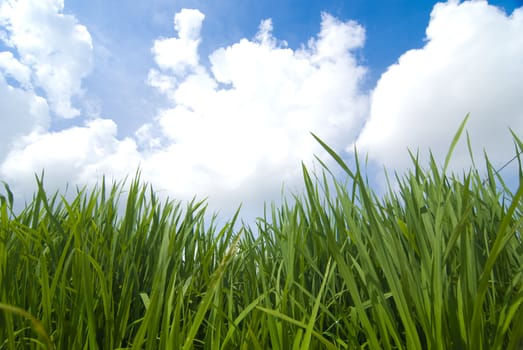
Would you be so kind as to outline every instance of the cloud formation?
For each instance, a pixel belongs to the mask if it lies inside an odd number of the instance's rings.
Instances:
[[[91,38],[85,26],[79,24],[74,16],[62,14],[64,6],[63,0],[5,0],[0,5],[0,24],[6,31],[0,38],[7,47],[17,52],[18,60],[9,51],[1,53],[0,64],[6,73],[17,81],[23,89],[27,90],[31,87],[43,89],[51,109],[57,116],[65,118],[72,118],[80,115],[80,111],[72,106],[71,99],[82,94],[81,81],[91,71],[91,63],[92,45]]]
[[[2,126],[0,130],[0,163],[7,154],[15,141],[19,138],[33,131],[40,130],[46,130],[50,122],[49,109],[46,100],[27,90],[14,88],[8,84],[4,76],[0,72],[0,102],[2,118]],[[19,70],[15,60],[9,60],[6,62],[1,62],[2,58],[0,55],[0,69],[7,75],[14,75],[23,80],[24,69]]]
[[[119,140],[116,136],[117,126],[112,120],[104,119],[89,120],[84,126],[74,127],[54,132],[33,132],[19,139],[6,161],[2,164],[1,171],[16,185],[20,184],[27,186],[34,182],[34,175],[33,171],[40,175],[40,171],[44,170],[46,183],[53,190],[63,188],[67,181],[71,185],[94,185],[103,175],[107,174],[117,179],[124,179],[132,169],[132,165],[136,169],[140,159],[134,140],[128,139]]]
[[[159,67],[164,70],[172,70],[176,75],[180,75],[197,66],[199,61],[198,48],[201,40],[200,35],[201,26],[205,16],[200,11],[192,9],[183,9],[174,16],[174,29],[178,34],[178,38],[164,38],[156,40],[152,49],[155,60]]]
[[[314,154],[320,151],[309,132],[314,132],[337,148],[354,138],[366,113],[367,99],[359,87],[366,70],[356,62],[353,52],[364,45],[364,29],[355,22],[342,22],[328,14],[322,14],[321,32],[300,49],[293,50],[272,35],[272,23],[270,19],[261,22],[258,33],[251,40],[243,39],[233,45],[217,49],[209,57],[210,67],[206,68],[194,59],[198,57],[194,45],[200,42],[199,32],[204,15],[195,10],[185,10],[174,16],[179,38],[169,38],[156,41],[152,51],[160,69],[150,70],[149,81],[170,99],[173,106],[160,112],[156,118],[155,123],[168,145],[160,150],[152,150],[142,165],[145,173],[162,186],[185,197],[197,194],[209,196],[211,200],[229,207],[240,202],[261,204],[266,199],[277,198],[283,182],[291,188],[301,182],[300,161],[310,163]],[[188,48],[190,59],[186,57],[182,47]]]
[[[166,96],[170,105],[137,131],[133,138],[117,138],[117,125],[109,119],[87,120],[84,125],[51,132],[47,126],[35,131],[28,127],[12,146],[0,169],[3,178],[23,191],[33,185],[34,173],[45,169],[47,182],[51,188],[58,188],[62,184],[82,184],[94,182],[104,174],[118,178],[133,173],[139,165],[144,179],[152,183],[160,192],[179,199],[208,197],[211,208],[228,215],[244,201],[244,212],[253,211],[260,214],[263,202],[279,198],[283,182],[290,189],[301,182],[300,161],[310,162],[320,149],[309,133],[314,132],[338,148],[354,138],[366,115],[367,97],[360,90],[359,86],[366,69],[358,64],[353,53],[364,45],[364,29],[353,21],[343,22],[327,14],[322,14],[321,32],[300,48],[293,50],[272,35],[272,21],[268,19],[261,22],[258,33],[251,39],[243,39],[231,46],[219,48],[209,56],[210,67],[200,64],[198,46],[201,41],[200,32],[205,17],[200,11],[184,9],[174,16],[175,37],[156,39],[151,50],[157,67],[150,69],[148,82]],[[20,67],[11,55],[0,58],[0,66],[9,67],[5,74],[24,82],[28,79],[26,66],[33,73],[47,56],[42,54],[29,65],[20,45],[13,45],[20,53]],[[71,79],[71,86],[80,86],[83,73],[79,75],[74,65],[64,67]],[[88,42],[89,34],[75,37],[77,42],[66,47],[71,52]],[[63,25],[76,34],[82,31],[74,18],[68,18]],[[21,26],[34,34],[34,23]],[[48,86],[58,83],[50,76],[46,76]],[[58,15],[63,4],[55,3]],[[52,97],[47,97],[53,109]]]
[[[0,3],[0,41],[4,50],[0,52],[0,110],[2,121],[0,136],[0,178],[13,185],[19,195],[26,198],[31,196],[34,186],[34,172],[39,173],[44,168],[50,173],[57,174],[54,178],[50,176],[49,180],[55,183],[64,183],[75,179],[77,169],[74,164],[83,165],[81,158],[61,163],[59,168],[51,168],[56,166],[56,158],[67,158],[71,151],[79,151],[76,147],[78,140],[61,138],[55,133],[49,131],[55,118],[71,118],[79,115],[81,111],[73,106],[72,99],[82,97],[81,81],[90,72],[92,44],[90,36],[86,28],[78,23],[75,17],[63,14],[64,1],[54,0],[5,0]]]
[[[438,160],[443,160],[455,132],[467,113],[471,115],[467,127],[471,139],[476,161],[482,161],[484,148],[497,167],[514,155],[513,146],[509,128],[523,136],[523,101],[521,94],[523,87],[523,61],[523,8],[516,9],[510,16],[484,1],[448,2],[435,4],[426,32],[426,44],[421,48],[407,51],[382,75],[373,92],[369,118],[356,143],[359,151],[367,152],[370,158],[390,168],[403,169],[411,164],[406,149],[418,150],[425,161],[430,147]],[[453,168],[458,169],[467,165],[469,157],[464,138],[455,153]]]

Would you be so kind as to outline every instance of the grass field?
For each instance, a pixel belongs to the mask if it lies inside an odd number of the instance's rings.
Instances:
[[[79,190],[74,200],[64,200],[59,193],[48,195],[41,180],[33,200],[19,213],[12,212],[14,197],[6,185],[0,207],[0,349],[370,349],[518,349],[523,343],[523,245],[521,240],[523,204],[522,166],[519,160],[520,186],[512,193],[486,159],[487,181],[476,168],[462,175],[447,175],[445,169],[462,128],[452,144],[443,170],[432,160],[425,170],[414,159],[412,171],[393,180],[399,186],[380,198],[369,187],[358,163],[352,170],[327,145],[322,144],[344,170],[349,180],[340,182],[327,169],[316,175],[303,168],[304,192],[279,206],[269,206],[253,227],[237,223],[237,216],[224,225],[206,221],[205,202],[193,202],[186,204],[159,201],[152,188],[136,179],[127,185],[101,183],[92,190]],[[519,152],[523,144],[514,136]],[[119,198],[125,190],[125,201]]]

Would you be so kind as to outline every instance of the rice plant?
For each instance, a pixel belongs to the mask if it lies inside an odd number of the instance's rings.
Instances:
[[[47,195],[42,177],[36,179],[37,190],[32,200],[19,214],[13,211],[14,195],[6,183],[0,199],[0,349],[411,349],[523,349],[523,247],[521,239],[523,203],[522,167],[519,159],[520,186],[512,193],[486,157],[487,182],[476,168],[461,175],[447,174],[446,167],[463,126],[454,139],[442,170],[432,157],[426,171],[413,156],[412,172],[394,178],[399,187],[378,198],[368,183],[358,159],[352,170],[325,142],[318,140],[346,174],[347,180],[334,177],[328,167],[316,175],[303,166],[304,191],[280,206],[270,205],[253,225],[237,224],[239,212],[221,227],[214,218],[208,223],[205,202],[160,201],[151,187],[141,182],[139,176],[128,184],[102,182],[92,190],[79,189],[71,201],[56,193]],[[523,148],[521,141],[514,135],[517,155]]]

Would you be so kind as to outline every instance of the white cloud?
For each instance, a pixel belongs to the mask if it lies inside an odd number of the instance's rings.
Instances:
[[[105,170],[118,174],[118,168],[125,169],[114,156],[124,161],[124,148],[134,145],[127,140],[120,141],[110,137],[116,132],[111,122],[92,121],[83,128],[73,128],[58,132],[49,132],[54,117],[70,118],[79,115],[80,111],[72,105],[71,98],[82,97],[81,81],[90,72],[92,47],[90,35],[85,27],[79,24],[73,16],[63,14],[64,1],[40,0],[5,0],[0,2],[0,39],[8,50],[0,53],[0,111],[2,122],[0,133],[0,178],[12,185],[16,193],[27,199],[34,191],[34,173],[38,173],[44,168],[54,188],[63,187],[66,182],[79,184],[92,182],[93,165],[98,173]],[[104,133],[102,128],[108,128]]]
[[[136,170],[140,161],[140,156],[136,149],[136,143],[130,139],[119,140],[116,136],[117,126],[113,121],[105,119],[97,119],[88,122],[83,127],[74,127],[58,132],[34,132],[18,139],[8,156],[0,167],[0,172],[5,180],[16,189],[16,193],[30,194],[34,187],[34,174],[44,170],[46,183],[51,192],[60,188],[64,188],[65,184],[76,185],[93,185],[104,173],[117,179],[122,179],[129,174],[133,166]]]
[[[278,199],[283,181],[288,189],[301,184],[301,160],[309,163],[320,149],[309,133],[314,132],[337,148],[354,139],[367,110],[367,97],[360,92],[359,86],[366,69],[357,64],[352,51],[361,47],[364,41],[364,29],[354,22],[342,22],[327,14],[323,14],[321,32],[305,46],[295,51],[287,47],[286,43],[273,37],[271,20],[263,20],[253,40],[243,39],[233,45],[217,49],[210,56],[210,68],[206,68],[193,59],[198,57],[196,49],[200,41],[199,32],[191,31],[191,45],[185,45],[190,53],[191,61],[175,50],[153,50],[160,70],[150,70],[150,83],[171,99],[173,106],[160,112],[156,118],[157,126],[168,140],[168,146],[147,156],[142,165],[145,174],[162,188],[183,197],[208,196],[213,207],[233,209],[243,200],[250,210],[267,200]],[[181,42],[184,36],[179,32],[179,39],[162,39],[162,43]],[[200,28],[202,22],[192,21],[188,28]],[[177,29],[186,28],[179,23]]]
[[[3,75],[8,76],[15,79],[23,88],[28,89],[30,88],[31,84],[30,85],[31,72],[29,68],[18,61],[11,52],[5,51],[0,53],[0,69],[3,73]]]
[[[187,70],[196,67],[198,64],[199,58],[197,49],[200,42],[200,30],[205,17],[200,11],[191,9],[183,9],[174,16],[174,27],[178,34],[178,38],[163,38],[155,41],[152,50],[156,62],[161,69],[171,69],[177,74],[182,74]]]
[[[333,57],[343,56],[349,50],[362,47],[364,43],[365,35],[364,28],[354,21],[350,21],[344,24],[336,18],[323,12],[321,30],[318,40],[313,40],[309,41],[309,46],[315,48],[317,59],[330,59]]]
[[[201,40],[200,31],[204,15],[195,10],[183,10],[174,16],[177,37],[155,40],[152,50],[157,66],[149,72],[149,83],[167,96],[171,106],[159,111],[154,119],[137,130],[133,139],[118,139],[116,123],[106,119],[91,120],[83,126],[49,133],[46,128],[31,131],[27,136],[18,138],[0,168],[0,176],[22,193],[28,193],[34,186],[34,173],[45,169],[46,182],[52,190],[68,184],[94,183],[103,174],[120,178],[133,173],[140,166],[144,179],[151,182],[156,190],[172,198],[185,199],[209,197],[210,206],[228,216],[242,201],[245,205],[243,213],[249,216],[260,214],[263,202],[279,198],[283,182],[288,189],[301,183],[301,160],[309,163],[320,149],[309,133],[314,132],[338,149],[354,138],[367,110],[367,97],[358,89],[366,70],[357,64],[352,51],[363,46],[364,30],[354,22],[343,22],[323,13],[321,32],[306,45],[295,51],[273,37],[271,20],[262,21],[259,31],[252,40],[244,39],[228,47],[219,48],[210,57],[210,67],[205,67],[199,62],[198,47]],[[31,64],[18,42],[21,63],[34,69],[41,66],[40,60],[45,61],[49,58],[30,44],[32,52],[38,52]],[[64,74],[82,80],[74,66],[64,66]],[[70,45],[63,49],[64,58],[75,47]],[[68,19],[65,26],[70,29],[75,20]]]
[[[521,94],[523,87],[523,63],[523,8],[515,10],[510,16],[484,1],[439,3],[434,7],[426,33],[426,44],[420,49],[407,51],[380,79],[372,95],[370,117],[356,143],[359,151],[368,152],[370,158],[390,168],[401,169],[410,164],[407,147],[414,151],[418,149],[425,160],[429,147],[441,162],[460,123],[467,113],[472,114],[466,127],[470,135],[476,161],[483,161],[482,153],[484,148],[497,166],[515,155],[509,126],[519,135],[523,135],[523,101]],[[469,157],[464,138],[455,153],[453,169],[467,167]]]
[[[91,38],[85,26],[79,24],[74,16],[62,14],[64,5],[63,0],[5,0],[0,5],[0,25],[7,30],[1,38],[8,46],[16,50],[19,56],[18,60],[9,59],[10,65],[6,72],[18,80],[23,86],[27,87],[28,81],[27,70],[31,69],[33,86],[43,88],[52,111],[60,117],[68,118],[77,117],[81,113],[77,108],[73,107],[71,101],[73,97],[82,95],[81,81],[91,70],[92,43]],[[9,54],[4,53],[4,61]]]
[[[45,100],[31,92],[9,86],[3,76],[0,73],[0,110],[2,121],[2,126],[0,129],[0,163],[5,157],[13,143],[16,139],[33,131],[41,131],[47,129],[50,123],[49,110],[48,106]],[[15,63],[14,74],[23,81],[23,69],[20,77],[16,70],[17,67]]]

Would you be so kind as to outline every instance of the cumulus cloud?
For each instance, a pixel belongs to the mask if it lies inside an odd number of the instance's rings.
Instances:
[[[95,121],[83,128],[74,128],[61,132],[50,132],[54,118],[70,118],[79,115],[80,111],[72,105],[71,98],[82,96],[81,81],[89,73],[91,64],[91,38],[85,27],[79,24],[73,15],[63,15],[64,1],[54,0],[5,0],[0,3],[0,39],[5,50],[0,52],[0,111],[2,118],[0,135],[0,178],[10,183],[20,195],[30,196],[34,188],[34,172],[39,173],[43,168],[51,174],[50,181],[56,184],[78,179],[83,181],[87,179],[83,174],[89,171],[90,162],[94,164],[92,158],[83,156],[86,147],[81,144],[88,136],[93,144],[97,144],[96,149],[107,151],[95,153],[100,157],[106,156],[108,150],[115,154],[122,154],[114,150],[127,144],[126,140],[118,141],[118,148],[109,142],[110,138],[105,133],[105,139],[94,137],[101,128],[95,128]]]
[[[0,73],[0,110],[2,117],[2,126],[0,129],[0,163],[4,158],[16,139],[33,131],[41,131],[47,129],[50,122],[49,110],[46,100],[29,91],[14,88],[8,85],[4,77]],[[18,76],[15,64],[14,75]],[[20,78],[23,80],[23,73]],[[23,68],[20,72],[24,72]]]
[[[183,43],[190,53],[190,60],[173,45],[169,49],[159,50],[157,40],[152,51],[160,69],[150,70],[149,83],[170,98],[173,107],[160,111],[155,120],[156,126],[168,144],[160,150],[152,151],[142,164],[144,173],[161,187],[184,197],[196,195],[209,196],[210,203],[219,203],[218,207],[227,208],[235,207],[241,202],[260,205],[263,201],[278,198],[283,183],[291,188],[301,182],[300,161],[310,163],[314,154],[321,151],[309,132],[314,132],[336,148],[354,139],[367,111],[367,96],[359,91],[366,70],[356,62],[354,51],[362,47],[365,35],[363,28],[353,21],[343,22],[326,13],[322,14],[321,32],[304,46],[294,50],[272,35],[272,23],[269,19],[261,22],[258,33],[251,39],[243,39],[233,45],[215,50],[209,57],[210,67],[204,67],[197,59],[197,45],[201,40],[199,32],[204,16],[197,11],[184,10],[174,17],[179,38],[161,39],[160,43]],[[149,126],[141,130],[142,136],[151,131]],[[148,137],[144,142],[151,144]]]
[[[10,77],[14,79],[25,89],[29,89],[31,85],[30,80],[31,76],[31,72],[29,68],[18,61],[10,51],[5,51],[0,53],[0,68],[2,71],[4,76]]]
[[[367,111],[367,98],[358,87],[366,70],[355,61],[354,52],[362,47],[365,34],[363,28],[353,21],[343,22],[327,14],[322,14],[320,33],[298,49],[288,48],[286,43],[273,37],[271,20],[262,21],[258,32],[253,37],[216,50],[209,56],[210,66],[200,64],[198,48],[201,39],[200,32],[205,16],[197,10],[184,9],[174,16],[175,37],[157,39],[151,49],[157,66],[149,71],[148,83],[166,96],[170,107],[159,110],[154,119],[140,127],[132,138],[118,139],[116,123],[107,119],[95,119],[77,127],[51,132],[46,128],[25,130],[25,136],[18,137],[0,168],[0,176],[22,192],[32,187],[34,173],[45,169],[47,183],[54,189],[64,185],[92,183],[104,174],[116,178],[131,174],[140,166],[144,179],[152,183],[156,189],[172,198],[185,199],[208,197],[211,208],[228,215],[244,201],[244,212],[259,213],[263,202],[279,198],[283,182],[289,189],[301,181],[301,160],[309,163],[320,149],[309,133],[314,132],[337,148],[354,139]],[[31,82],[36,85],[34,77],[41,67],[47,65],[51,55],[34,36],[35,29],[25,22],[36,21],[28,13],[41,15],[42,8],[29,10],[20,2],[10,2],[3,10],[4,27],[8,28],[10,44],[20,52],[18,59],[8,54],[0,57],[0,69],[23,85],[28,81],[26,67],[31,68]],[[89,48],[88,35],[74,36],[84,30],[72,17],[58,15],[81,48]],[[64,65],[60,76],[73,78],[77,87],[86,71],[79,72],[75,65]],[[78,50],[75,45],[66,45],[57,55],[64,57]],[[63,9],[63,3],[46,1],[46,5],[54,4],[57,13]],[[65,101],[79,90],[68,87]],[[51,45],[56,32],[47,27]],[[47,22],[54,23],[56,16],[46,14]],[[49,97],[51,109],[56,110],[56,101]],[[10,14],[22,13],[20,21]],[[60,86],[50,75],[48,81]],[[14,4],[21,6],[24,10],[16,10]],[[30,39],[19,39],[22,34]],[[23,46],[22,42],[34,43]]]
[[[128,174],[133,164],[136,170],[140,161],[140,156],[136,149],[136,143],[130,138],[121,140],[116,137],[117,127],[113,121],[105,119],[97,119],[88,122],[83,126],[74,127],[56,132],[33,132],[17,140],[7,158],[0,167],[0,173],[4,175],[3,178],[16,189],[17,193],[30,194],[34,186],[34,174],[44,170],[46,184],[51,191],[62,188],[68,183],[72,185],[92,185],[105,174],[116,179],[124,179]]]
[[[152,50],[155,60],[159,67],[164,70],[170,69],[176,74],[182,74],[187,70],[196,67],[199,61],[198,48],[200,41],[200,32],[203,21],[205,17],[200,11],[192,9],[183,9],[174,16],[174,28],[178,34],[178,38],[164,38],[155,40]]]
[[[6,74],[17,80],[25,90],[31,85],[35,88],[43,89],[52,111],[58,116],[66,118],[72,118],[78,116],[80,112],[77,108],[73,107],[71,101],[73,97],[82,95],[81,81],[91,70],[92,41],[86,27],[78,23],[74,16],[62,14],[64,6],[63,0],[5,0],[0,5],[0,26],[6,29],[0,38],[8,47],[19,53],[16,60],[11,52],[3,52],[0,58],[0,66]]]
[[[32,91],[31,78],[31,72],[29,68],[23,64],[9,51],[0,52],[0,102],[2,118],[2,126],[0,129],[0,147],[0,161],[5,157],[13,143],[16,139],[33,131],[40,130],[45,130],[49,125],[50,121],[49,108],[47,102],[44,98],[38,96]],[[7,79],[11,80],[11,84],[8,83]],[[18,86],[13,88],[12,84]]]
[[[514,156],[513,144],[509,128],[523,136],[523,101],[521,94],[523,87],[523,63],[523,7],[508,15],[485,1],[450,2],[435,4],[426,33],[426,43],[421,49],[409,50],[383,74],[373,92],[369,118],[356,143],[359,151],[367,152],[370,158],[390,168],[403,169],[410,164],[407,148],[426,156],[429,147],[439,160],[443,160],[455,132],[466,114],[470,113],[467,129],[470,135],[476,161],[481,161],[484,148],[497,166]],[[469,156],[464,140],[455,152],[453,169],[467,167]]]

